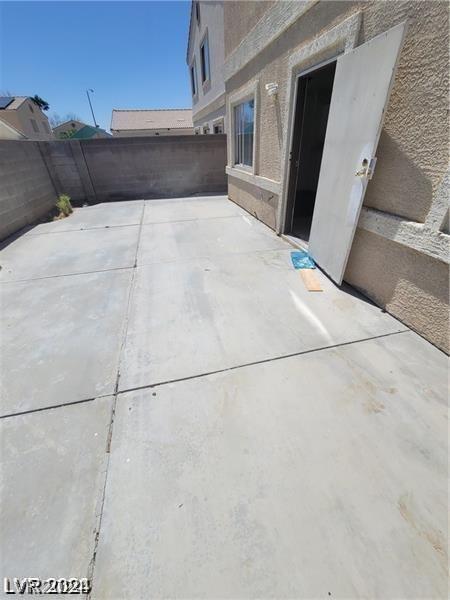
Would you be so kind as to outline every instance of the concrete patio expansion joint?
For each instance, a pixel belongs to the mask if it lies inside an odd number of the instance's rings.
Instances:
[[[307,355],[319,352],[343,347],[370,341],[394,336],[412,331],[406,328],[404,330],[382,334],[360,339],[311,349],[292,353],[275,356],[259,360],[241,364],[225,368],[188,376],[153,383],[145,385],[128,388],[119,391],[117,395],[148,389],[159,387],[170,384],[206,377],[217,374],[225,373],[247,367],[269,363],[298,356]]]
[[[403,330],[359,339],[327,346],[286,354],[271,357],[251,362],[244,363],[222,369],[218,369],[189,376],[147,384],[142,386],[133,387],[120,390],[118,389],[120,372],[120,365],[119,367],[116,380],[115,390],[112,395],[110,393],[98,395],[94,397],[28,410],[4,415],[0,415],[0,420],[49,410],[53,410],[69,406],[91,402],[113,396],[116,398],[120,395],[131,392],[163,386],[169,384],[201,378],[216,374],[232,371],[251,366],[273,362],[297,356],[301,356],[352,345],[374,340],[390,337],[405,333],[412,332],[407,327]],[[107,448],[110,448],[111,431],[108,439]]]
[[[143,205],[140,219],[138,235],[132,270],[132,274],[129,287],[120,345],[116,377],[107,438],[105,463],[104,480],[99,503],[99,509],[97,526],[95,531],[94,546],[92,557],[89,564],[87,576],[91,583],[91,592],[86,596],[90,600],[92,591],[95,571],[95,565],[99,540],[101,532],[102,521],[106,492],[110,460],[110,452],[113,433],[120,376],[121,359],[127,337],[131,300],[134,287],[138,253],[142,230],[145,205]]]
[[[98,273],[104,273],[114,271],[122,271],[136,268],[134,264],[133,266],[117,267],[106,269],[101,269],[92,271],[88,271],[71,273],[66,273],[55,275],[44,276],[40,277],[26,279],[19,279],[5,280],[0,282],[0,285],[3,285],[21,283],[51,279],[79,276],[80,275],[86,275]]]
[[[63,229],[56,231],[39,232],[33,233],[31,231],[27,232],[27,236],[32,236],[55,235],[69,233],[81,232],[102,229],[113,229],[129,227],[139,227],[140,223],[127,223],[129,224],[117,225],[104,225],[85,227],[81,227],[78,229]]]

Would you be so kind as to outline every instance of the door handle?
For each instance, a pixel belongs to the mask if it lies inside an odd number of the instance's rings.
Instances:
[[[355,176],[362,177],[367,177],[369,180],[372,179],[377,159],[376,156],[369,161],[368,159],[363,159],[362,164],[362,168],[355,173]]]

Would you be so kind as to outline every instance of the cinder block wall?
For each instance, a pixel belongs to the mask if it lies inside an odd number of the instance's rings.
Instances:
[[[208,136],[185,136],[122,138],[110,138],[78,141],[72,140],[41,142],[0,140],[0,239],[3,239],[35,221],[53,207],[58,195],[64,193],[69,195],[73,201],[93,203],[126,199],[183,197],[201,193],[226,193],[226,135],[212,135]]]
[[[56,201],[56,193],[53,183],[37,142],[9,140],[1,140],[0,145],[0,240],[4,239],[25,226],[32,223],[49,211]]]
[[[226,135],[201,136],[139,137],[88,140],[81,144],[97,201],[105,201],[142,198],[180,197],[200,193],[226,193],[227,185],[225,172],[226,158]]]

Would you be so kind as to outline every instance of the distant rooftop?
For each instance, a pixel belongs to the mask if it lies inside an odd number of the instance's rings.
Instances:
[[[105,130],[98,127],[94,127],[90,125],[86,125],[78,130],[70,139],[87,139],[91,138],[100,133],[106,137],[112,137]]]
[[[192,113],[192,109],[154,109],[150,110],[142,109],[113,109],[112,113],[111,130],[122,131],[144,130],[167,129],[181,129],[193,127]]]

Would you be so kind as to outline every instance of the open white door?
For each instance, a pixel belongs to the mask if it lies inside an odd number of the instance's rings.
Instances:
[[[387,105],[406,26],[402,23],[337,59],[336,69],[318,185],[309,243],[309,253],[336,283],[341,285],[368,181],[371,177],[375,161],[375,154],[382,126],[385,109]]]

